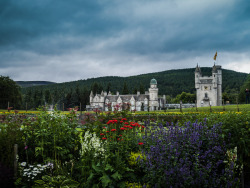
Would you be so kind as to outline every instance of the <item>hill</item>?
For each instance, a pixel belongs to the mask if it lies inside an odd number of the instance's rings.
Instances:
[[[136,93],[136,91],[148,91],[150,81],[153,77],[158,81],[159,95],[165,94],[173,98],[182,93],[182,92],[195,93],[194,80],[194,68],[189,69],[169,70],[160,72],[145,74],[134,76],[125,77],[113,76],[101,77],[62,83],[56,83],[48,82],[51,84],[22,88],[22,92],[24,95],[24,101],[33,105],[30,106],[36,107],[39,105],[50,102],[60,104],[64,103],[65,107],[79,106],[80,101],[82,105],[86,105],[89,101],[89,96],[91,89],[94,93],[101,93],[101,91],[110,91],[115,94],[117,90],[122,93],[125,82],[130,93]],[[232,99],[224,99],[235,103],[236,97],[239,93],[242,86],[246,80],[248,75],[247,73],[242,73],[230,70],[222,69],[223,85],[222,84],[223,94]],[[201,68],[202,74],[207,76],[211,76],[212,68]]]
[[[125,81],[131,94],[135,89],[139,90],[140,85],[144,85],[143,86],[146,91],[149,87],[149,83],[152,78],[154,78],[158,81],[159,94],[162,95],[164,94],[174,96],[183,92],[195,93],[194,82],[194,74],[195,68],[190,69],[168,70],[167,71],[152,73],[144,74],[135,76],[125,77],[111,76],[95,78],[90,78],[85,80],[71,81],[73,82],[58,83],[48,82],[48,85],[42,84],[39,85],[39,88],[43,90],[46,89],[53,90],[54,88],[66,90],[74,89],[78,86],[80,89],[86,86],[89,91],[95,82],[98,84],[98,93],[102,90],[106,91],[109,85],[111,91],[114,93],[117,91],[122,92],[123,87]],[[244,82],[245,82],[248,75],[247,73],[242,73],[230,70],[222,69],[223,88],[223,92],[229,92],[227,93],[235,92],[239,91]],[[202,74],[207,76],[211,76],[212,68],[201,68]]]
[[[23,88],[35,86],[47,85],[51,84],[55,84],[55,82],[45,81],[14,81],[22,88]]]

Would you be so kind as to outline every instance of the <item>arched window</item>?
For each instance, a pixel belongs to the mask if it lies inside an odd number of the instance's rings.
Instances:
[[[205,94],[205,98],[208,98],[208,94],[206,92]]]

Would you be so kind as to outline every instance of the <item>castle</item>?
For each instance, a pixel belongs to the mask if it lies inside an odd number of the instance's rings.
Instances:
[[[202,76],[201,70],[200,67],[196,66],[195,75],[195,79],[196,97],[196,101],[197,107],[214,106],[221,106],[222,104],[222,71],[221,66],[217,65],[214,64],[213,68],[212,69],[212,76]]]
[[[87,110],[100,109],[98,110],[107,111],[113,111],[116,109],[120,111],[125,109],[129,110],[144,111],[151,111],[160,110],[164,107],[166,102],[165,99],[165,95],[162,96],[164,97],[159,97],[158,94],[157,82],[155,79],[151,79],[150,84],[150,88],[143,95],[139,92],[136,94],[120,95],[118,91],[116,95],[112,95],[110,91],[107,95],[107,92],[102,91],[101,94],[95,94],[95,97],[94,95],[92,91],[91,90],[90,99],[90,105],[86,106]]]
[[[150,84],[150,88],[143,95],[139,92],[136,94],[121,95],[117,91],[116,95],[112,95],[110,91],[107,95],[107,92],[102,91],[101,94],[95,94],[95,96],[91,90],[90,99],[90,105],[86,105],[86,109],[90,111],[91,110],[98,109],[102,111],[114,111],[115,109],[119,110],[124,110],[149,111],[161,110],[165,107],[166,101],[165,94],[163,97],[159,97],[158,94],[157,82],[155,79],[151,79]],[[221,66],[213,64],[215,65],[212,68],[212,76],[202,76],[201,68],[197,65],[195,71],[195,77],[196,99],[196,103],[197,107],[214,106],[222,106],[222,71]]]

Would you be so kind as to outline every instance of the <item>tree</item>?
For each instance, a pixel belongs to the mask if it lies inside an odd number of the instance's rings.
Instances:
[[[123,95],[129,94],[129,89],[128,91],[127,83],[125,81],[124,84],[122,92]]]
[[[145,93],[145,89],[142,83],[140,83],[140,89],[139,87],[140,94],[144,94]]]
[[[111,92],[111,83],[109,82],[107,86],[107,89],[106,90],[108,94],[110,90]]]
[[[45,101],[47,104],[51,104],[52,102],[52,97],[50,92],[47,88],[47,90],[45,90],[45,94],[44,98],[45,96]]]
[[[22,94],[21,96],[20,86],[17,85],[16,82],[11,79],[7,76],[7,77],[4,76],[0,76],[0,108],[5,109],[8,107],[8,101],[10,106],[16,108],[20,108],[22,103]]]
[[[245,90],[248,89],[250,90],[250,74],[249,74],[245,82],[241,88],[240,90],[239,97],[239,102],[241,102],[245,103],[246,99]]]
[[[185,93],[187,92],[183,92],[180,94],[178,94],[174,100],[175,103],[180,103],[178,102],[182,101],[182,103],[194,103],[196,98],[195,94]]]
[[[137,94],[137,88],[134,88],[132,94]]]
[[[94,95],[98,93],[99,86],[97,82],[94,82],[94,83],[91,88],[92,91]]]

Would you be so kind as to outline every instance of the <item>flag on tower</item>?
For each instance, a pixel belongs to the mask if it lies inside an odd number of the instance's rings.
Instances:
[[[214,56],[214,60],[216,61],[217,55],[217,50]]]

